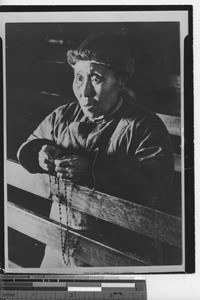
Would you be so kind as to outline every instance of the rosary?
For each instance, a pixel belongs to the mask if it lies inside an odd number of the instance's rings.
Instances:
[[[71,204],[67,196],[67,183],[68,182],[64,181],[64,195],[61,194],[60,189],[60,183],[59,179],[55,174],[54,176],[54,182],[57,187],[58,193],[56,196],[58,197],[59,203],[58,201],[59,211],[60,231],[60,239],[61,243],[62,257],[64,262],[66,266],[69,266],[70,264],[70,249],[69,245],[70,241],[69,232],[69,214],[70,204]],[[65,203],[66,221],[66,233],[63,229],[62,222],[62,204]],[[53,200],[53,195],[54,195],[52,187],[52,180],[51,175],[49,175],[49,179],[50,193],[49,198],[52,202]],[[66,252],[67,254],[67,260],[66,257]]]

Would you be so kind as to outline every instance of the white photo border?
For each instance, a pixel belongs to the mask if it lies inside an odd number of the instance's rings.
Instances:
[[[184,87],[184,80],[183,74],[184,62],[184,39],[188,32],[188,11],[178,11],[116,11],[100,12],[96,11],[92,12],[20,12],[4,13],[1,15],[0,28],[0,35],[3,41],[3,62],[4,94],[4,142],[6,139],[6,64],[5,59],[6,55],[5,42],[6,35],[5,30],[5,24],[8,23],[54,23],[96,22],[165,22],[180,22],[180,47],[181,51],[180,55],[181,61],[181,86]],[[168,273],[173,272],[184,272],[185,266],[185,260],[181,266],[160,266],[138,267],[109,267],[75,268],[74,270],[70,269],[49,269],[31,268],[13,269],[8,267],[8,248],[7,215],[6,207],[7,195],[7,189],[6,184],[7,172],[5,166],[4,170],[5,212],[4,210],[5,221],[5,271],[11,273],[30,273],[83,274],[89,274],[98,273],[102,274],[111,273],[119,274],[126,273],[157,273],[164,272]],[[184,228],[185,220],[184,197],[184,188],[185,184],[184,179],[184,172],[182,172],[182,231],[183,245],[182,250],[183,258],[185,258],[185,240],[184,242],[185,232]],[[181,88],[181,112],[182,128],[184,128],[184,88]],[[181,155],[182,159],[182,170],[184,170],[184,131],[182,134],[182,151]],[[7,153],[7,146],[5,142],[4,147],[4,153]],[[4,164],[6,167],[6,160],[4,157]]]

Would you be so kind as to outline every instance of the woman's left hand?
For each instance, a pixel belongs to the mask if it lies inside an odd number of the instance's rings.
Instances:
[[[69,180],[75,183],[78,182],[84,182],[84,178],[86,180],[90,174],[91,167],[89,159],[81,156],[75,155],[71,155],[58,159],[55,160],[55,171],[57,175],[58,178],[65,179]]]

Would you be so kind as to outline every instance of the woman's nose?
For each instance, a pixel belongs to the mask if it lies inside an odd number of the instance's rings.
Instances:
[[[83,94],[84,92],[84,97],[88,97],[88,98],[93,96],[94,94],[94,89],[92,85],[90,80],[87,80],[86,85],[85,83]]]

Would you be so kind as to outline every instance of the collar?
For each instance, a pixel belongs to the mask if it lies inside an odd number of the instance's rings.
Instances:
[[[97,117],[99,118],[95,118],[93,119],[88,117],[88,119],[92,122],[96,122],[109,118],[117,112],[122,105],[123,103],[123,99],[121,96],[120,100],[117,105],[111,108],[112,109],[108,114]]]

